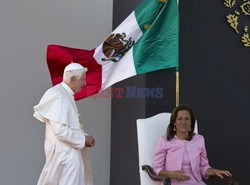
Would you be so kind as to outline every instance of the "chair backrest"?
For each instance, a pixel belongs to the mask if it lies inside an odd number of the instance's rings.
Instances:
[[[164,135],[166,132],[166,130],[170,120],[171,113],[160,113],[152,117],[143,119],[138,119],[137,122],[137,127],[138,147],[139,161],[140,179],[141,185],[160,185],[160,182],[158,182],[151,180],[147,173],[140,168],[144,165],[148,165],[152,166],[153,161],[153,157],[156,144],[156,143],[160,136]],[[197,123],[195,126],[195,133],[199,133],[197,131]]]

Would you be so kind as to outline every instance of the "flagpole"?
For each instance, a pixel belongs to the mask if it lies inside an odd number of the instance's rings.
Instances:
[[[179,106],[179,69],[180,68],[176,67],[176,107]],[[177,0],[177,4],[179,7],[179,0]]]
[[[179,106],[179,72],[180,71],[176,70],[176,107]]]

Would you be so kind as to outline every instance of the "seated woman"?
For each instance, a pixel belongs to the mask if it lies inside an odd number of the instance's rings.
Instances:
[[[180,105],[174,109],[171,115],[170,122],[169,126],[168,126],[166,135],[159,138],[155,151],[153,163],[153,168],[155,173],[161,176],[165,176],[171,179],[171,185],[204,185],[206,184],[202,181],[202,177],[207,178],[212,175],[216,175],[223,178],[223,175],[231,176],[230,172],[224,170],[220,170],[213,168],[209,166],[206,152],[204,139],[202,135],[197,134],[193,133],[195,126],[195,115],[190,106]]]

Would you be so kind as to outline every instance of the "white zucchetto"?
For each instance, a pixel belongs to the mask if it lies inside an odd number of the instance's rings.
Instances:
[[[74,70],[84,69],[86,73],[88,70],[88,68],[84,67],[80,64],[78,63],[73,63],[73,62],[69,64],[65,67],[64,72],[66,72]]]

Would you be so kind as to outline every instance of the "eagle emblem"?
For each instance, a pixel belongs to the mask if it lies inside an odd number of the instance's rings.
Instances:
[[[129,39],[126,39],[126,33],[121,33],[114,34],[114,33],[110,35],[107,38],[103,43],[102,47],[102,51],[106,58],[102,58],[101,60],[103,61],[107,61],[118,62],[129,50],[135,43],[131,36]]]
[[[238,2],[235,0],[224,0],[224,6],[233,10],[233,12],[227,15],[226,18],[228,23],[231,28],[233,28],[236,33],[241,35],[241,41],[245,47],[250,47],[250,34],[248,30],[249,22],[248,25],[243,25],[248,23],[246,20],[245,23],[244,24],[244,19],[245,20],[243,16],[250,16],[250,0],[243,0],[243,2]]]

